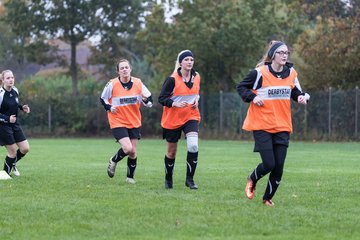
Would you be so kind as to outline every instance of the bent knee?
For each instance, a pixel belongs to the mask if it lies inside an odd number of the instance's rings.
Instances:
[[[128,154],[129,157],[134,159],[135,157],[136,159],[136,149],[134,148],[132,148],[130,152]]]
[[[264,169],[265,167],[266,172],[272,172],[274,170],[275,166],[275,164],[271,163],[266,163],[268,164],[264,164]]]
[[[30,151],[30,148],[28,147],[24,148],[21,148],[19,149],[21,153],[25,155],[26,154]]]
[[[128,155],[133,153],[134,151],[132,146],[124,146],[122,147],[124,152],[124,153]]]
[[[171,159],[175,159],[176,155],[176,151],[167,151],[166,156]]]

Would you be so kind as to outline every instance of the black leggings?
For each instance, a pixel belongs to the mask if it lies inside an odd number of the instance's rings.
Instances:
[[[273,177],[280,181],[282,176],[283,172],[284,165],[287,152],[287,146],[281,145],[274,145],[272,150],[261,150],[259,151],[261,156],[262,162],[257,166],[256,171],[256,175],[255,181],[259,180],[262,176],[264,176],[270,172],[270,177]]]
[[[260,163],[252,173],[250,177],[254,183],[254,186],[256,186],[257,181],[264,176],[270,172],[269,179],[265,192],[263,196],[263,200],[268,200],[272,199],[276,192],[281,180],[283,173],[284,165],[287,152],[287,146],[283,145],[274,145],[272,150],[259,150],[262,159],[262,163]]]

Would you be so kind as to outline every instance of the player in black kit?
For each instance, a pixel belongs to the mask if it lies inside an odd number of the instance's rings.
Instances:
[[[0,171],[0,179],[11,179],[10,174],[16,176],[20,176],[20,174],[16,167],[16,163],[28,153],[29,149],[29,144],[22,130],[20,125],[17,120],[18,110],[20,109],[26,113],[30,113],[30,109],[28,105],[19,105],[19,94],[17,89],[14,85],[15,79],[13,74],[11,70],[6,70],[1,73],[0,104],[0,145],[6,147],[7,151],[7,155],[5,159],[4,167],[3,171]]]

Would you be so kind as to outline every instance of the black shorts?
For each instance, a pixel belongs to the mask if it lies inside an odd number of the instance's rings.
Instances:
[[[271,150],[273,149],[273,145],[283,145],[287,147],[289,146],[290,137],[290,133],[289,132],[285,132],[271,133],[261,130],[255,130],[257,131],[253,131],[254,140],[255,140],[254,152],[259,152],[259,150]]]
[[[167,129],[163,128],[163,139],[166,139],[167,142],[176,143],[181,137],[181,132],[183,131],[185,135],[190,132],[199,132],[199,124],[197,120],[191,120],[187,122],[182,126],[176,129]]]
[[[113,128],[112,131],[113,135],[117,142],[118,141],[124,137],[128,137],[131,139],[138,139],[138,141],[141,137],[140,130],[140,128],[134,128],[130,129],[123,127],[119,127],[117,128]]]
[[[16,123],[12,124],[13,123],[1,123],[0,126],[0,145],[2,146],[7,145],[11,145],[15,143],[21,142],[26,140],[26,137],[23,132],[21,128],[20,124]]]

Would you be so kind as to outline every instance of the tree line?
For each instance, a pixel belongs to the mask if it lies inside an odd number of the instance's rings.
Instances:
[[[321,1],[299,0],[230,0],[226,1],[188,0],[179,1],[109,0],[1,0],[0,4],[0,67],[20,70],[31,63],[43,64],[56,62],[67,68],[72,81],[72,93],[75,97],[78,93],[78,81],[81,77],[76,61],[76,48],[82,41],[97,37],[100,41],[92,47],[91,63],[102,65],[101,74],[105,80],[116,75],[114,68],[116,60],[123,57],[131,59],[134,69],[134,74],[142,78],[154,91],[158,91],[165,78],[173,69],[177,53],[184,49],[191,49],[195,56],[195,67],[202,77],[202,88],[203,92],[231,91],[235,89],[235,85],[254,67],[264,52],[266,44],[273,39],[285,41],[291,48],[291,58],[299,74],[302,86],[308,90],[319,90],[333,87],[349,89],[359,85],[360,69],[358,65],[360,54],[360,0],[329,0]],[[49,39],[62,39],[71,46],[71,61],[67,62],[57,56],[56,47],[49,45]],[[170,13],[175,10],[175,14]]]

